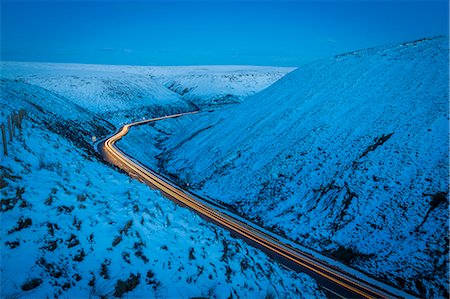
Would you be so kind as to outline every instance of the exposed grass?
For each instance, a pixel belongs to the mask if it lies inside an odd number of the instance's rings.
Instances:
[[[119,279],[116,284],[113,296],[116,297],[121,297],[126,293],[132,291],[139,283],[140,278],[140,274],[138,273],[137,275],[131,274],[128,279],[124,281]]]
[[[16,226],[12,229],[8,231],[8,234],[12,234],[13,233],[29,227],[32,225],[32,220],[29,218],[24,218],[26,219],[20,218],[18,221]]]
[[[22,290],[25,291],[29,291],[38,287],[43,283],[42,279],[36,278],[35,279],[31,279],[25,282],[21,287]]]

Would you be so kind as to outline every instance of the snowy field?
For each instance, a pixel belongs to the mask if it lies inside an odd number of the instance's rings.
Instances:
[[[352,52],[300,67],[271,86],[240,104],[212,112],[132,129],[119,146],[151,167],[157,167],[167,175],[195,191],[232,206],[243,215],[308,247],[336,258],[352,266],[399,287],[427,298],[448,298],[448,227],[448,129],[449,125],[448,48],[447,37],[442,37]]]

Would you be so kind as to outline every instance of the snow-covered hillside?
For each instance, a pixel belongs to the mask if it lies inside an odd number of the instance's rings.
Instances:
[[[200,107],[207,107],[241,102],[249,96],[254,94],[269,86],[295,68],[278,67],[238,66],[178,66],[176,67],[153,67],[148,69],[151,76],[158,82],[169,88]]]
[[[13,80],[39,87],[52,93],[64,98],[66,102],[70,102],[114,123],[119,123],[125,120],[135,119],[145,116],[159,115],[170,112],[193,110],[197,108],[184,100],[179,95],[156,82],[144,73],[127,72],[128,67],[73,64],[29,63],[7,62],[1,63],[2,79]]]
[[[28,114],[21,136],[8,144],[10,156],[0,156],[0,209],[1,215],[0,238],[0,298],[111,298],[115,297],[138,298],[183,298],[198,297],[221,298],[242,298],[274,296],[282,298],[323,297],[314,280],[305,275],[288,271],[242,241],[231,238],[228,232],[203,220],[192,212],[176,205],[145,185],[106,165],[73,142],[72,130],[67,129],[69,119],[61,115],[84,115],[88,120],[92,115],[70,102],[39,87],[19,81],[3,80],[0,100],[2,117],[19,108],[25,108]],[[78,118],[71,125],[83,127],[83,119]],[[48,105],[58,105],[64,112],[59,114]]]
[[[448,100],[448,41],[446,36],[395,45],[352,52],[306,65],[289,74],[271,86],[240,104],[214,112],[177,120],[170,120],[132,130],[121,145],[129,151],[143,139],[146,151],[136,150],[131,154],[139,160],[157,166],[168,175],[190,185],[194,191],[231,205],[243,215],[304,245],[329,255],[386,281],[424,297],[448,297],[448,182],[448,131],[449,123]],[[150,150],[149,143],[156,143],[156,147]],[[158,160],[146,155],[158,155]]]
[[[240,102],[249,96],[267,87],[293,69],[285,67],[233,66],[190,66],[168,67],[126,66],[74,64],[7,62],[1,62],[1,77],[7,79],[17,79],[30,84],[36,85],[58,94],[95,113],[105,114],[109,117],[117,115],[124,116],[123,111],[130,110],[128,114],[144,107],[148,109],[171,105],[180,108],[196,109],[196,107],[180,100],[184,98],[189,102],[201,107]]]

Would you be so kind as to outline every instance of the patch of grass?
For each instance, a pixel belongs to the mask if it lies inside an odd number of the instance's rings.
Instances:
[[[25,282],[21,287],[22,290],[25,291],[29,291],[38,287],[43,283],[42,279],[36,278],[35,279],[31,279]]]
[[[374,254],[365,254],[361,253],[350,247],[346,247],[339,245],[337,249],[333,251],[330,252],[333,257],[342,262],[349,265],[356,260],[361,259],[368,259],[374,256],[372,255]]]
[[[432,200],[430,202],[431,208],[433,209],[437,208],[440,204],[447,204],[448,200],[447,196],[447,192],[439,192],[432,195],[431,196]]]
[[[276,297],[276,293],[275,295],[274,291],[270,290],[268,290],[264,298],[265,299],[275,299]]]
[[[142,250],[145,246],[145,245],[142,241],[134,243],[133,249],[135,250],[135,255],[140,258],[145,262],[143,263],[148,263],[149,261],[149,259],[143,254],[143,250]]]
[[[125,225],[120,231],[121,235],[122,233],[126,235],[127,235],[129,230],[131,227],[133,223],[133,220],[129,220]]]
[[[21,201],[23,200],[22,196],[25,191],[25,188],[17,187],[15,196],[11,198],[1,199],[0,202],[0,212],[5,212],[11,210],[12,210],[19,200]]]
[[[228,265],[226,265],[226,274],[225,272],[226,277],[226,281],[229,283],[231,282],[231,278],[232,270],[230,266]]]
[[[195,253],[195,251],[193,247],[190,247],[189,250],[189,259],[190,261],[195,259],[194,251]]]
[[[117,246],[122,240],[122,236],[118,236],[113,240],[112,245],[113,247]]]
[[[100,276],[107,280],[110,278],[109,273],[108,266],[110,265],[111,261],[107,259],[105,259],[105,260],[101,265],[100,272]]]
[[[430,206],[428,210],[421,223],[416,227],[415,232],[418,232],[426,221],[431,213],[442,204],[444,208],[448,208],[448,193],[446,192],[438,192],[434,194],[422,194],[425,196],[429,196],[431,197],[431,201],[429,202]]]
[[[63,267],[61,267],[56,264],[47,262],[42,256],[37,262],[37,264],[43,267],[44,267],[48,274],[49,275],[57,279],[61,277],[65,272],[65,268]]]
[[[5,245],[11,247],[9,248],[13,249],[19,246],[20,245],[20,241],[16,240],[18,241],[9,241],[5,242]]]
[[[374,139],[374,143],[367,148],[360,156],[360,158],[365,156],[370,152],[376,150],[376,148],[384,144],[393,134],[394,133],[390,133],[385,135],[384,134]]]
[[[229,248],[228,247],[228,243],[224,240],[222,241],[223,249],[223,253],[221,257],[220,261],[224,262],[227,261],[228,257],[228,252]]]
[[[71,286],[70,282],[66,282],[62,285],[61,289],[62,287],[62,290],[67,291]]]
[[[113,243],[112,241],[112,246],[114,247],[118,245],[123,239],[122,235],[128,235],[128,233],[133,223],[133,220],[129,220],[122,229],[120,229],[119,233],[120,235],[114,238]]]
[[[77,201],[82,202],[86,201],[87,197],[87,195],[85,194],[81,194],[77,195]]]
[[[249,267],[248,261],[246,259],[242,259],[240,263],[241,271],[244,271],[248,269]]]
[[[68,248],[71,248],[80,244],[80,243],[76,235],[72,234],[71,235],[67,241],[66,242]]]
[[[42,247],[42,249],[49,251],[54,251],[58,246],[58,240],[51,240],[47,242],[45,246]]]
[[[22,200],[19,206],[21,208],[23,208],[30,207],[31,205],[29,202],[23,199]]]
[[[55,230],[59,230],[59,226],[58,225],[53,223],[48,222],[46,223],[47,227],[47,228],[49,232],[49,234],[53,236],[55,231]]]
[[[29,218],[25,218],[27,219],[20,218],[18,221],[16,226],[12,229],[8,231],[8,235],[9,234],[22,230],[22,229],[30,227],[32,224],[32,220]]]
[[[127,252],[123,252],[122,255],[122,259],[129,264],[131,264],[130,255],[131,254]]]
[[[84,249],[81,249],[73,258],[74,261],[80,262],[84,260],[84,258],[86,255],[84,251]]]
[[[0,176],[0,189],[2,189],[8,186],[8,181],[7,183],[6,179],[13,181],[17,181],[23,178],[19,176],[12,175],[12,170],[9,168],[5,168],[7,167],[0,166],[1,173]]]
[[[119,279],[116,284],[115,289],[113,296],[116,297],[121,297],[126,293],[132,291],[139,284],[140,274],[138,273],[137,275],[131,274],[128,279],[124,281]]]
[[[152,285],[152,287],[155,291],[160,285],[160,283],[155,277],[155,275],[153,271],[151,270],[149,270],[146,275],[146,282],[148,285]]]
[[[81,228],[82,221],[78,219],[77,219],[76,215],[73,220],[73,226],[79,231]]]
[[[46,162],[41,160],[39,163],[39,167],[40,171],[42,169],[50,170],[49,171],[61,173],[61,164],[58,162],[54,163],[50,162]]]
[[[67,206],[63,205],[58,207],[57,206],[57,211],[60,213],[71,213],[74,209],[76,207],[72,206]]]

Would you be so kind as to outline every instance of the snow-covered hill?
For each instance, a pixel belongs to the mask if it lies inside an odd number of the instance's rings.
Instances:
[[[128,67],[74,64],[34,63],[2,62],[1,67],[2,72],[1,77],[5,79],[13,80],[39,87],[66,99],[65,102],[70,102],[114,123],[119,123],[125,120],[134,119],[146,116],[159,115],[170,112],[187,111],[197,108],[193,105],[189,104],[178,95],[156,82],[144,73],[132,72],[127,71]]]
[[[96,113],[105,114],[109,117],[117,115],[124,116],[123,110],[132,111],[143,108],[154,109],[171,105],[179,108],[183,105],[192,110],[196,107],[181,100],[181,97],[198,106],[203,107],[240,102],[249,96],[267,87],[293,69],[284,67],[234,66],[190,66],[168,67],[125,66],[50,63],[1,62],[1,78],[18,80],[41,87],[60,95],[89,110]]]
[[[282,298],[323,297],[315,281],[305,275],[288,271],[242,241],[231,238],[228,232],[203,220],[187,209],[181,208],[148,187],[106,165],[76,145],[75,130],[95,130],[91,127],[87,128],[95,114],[43,88],[20,81],[2,80],[0,97],[1,113],[3,118],[15,109],[24,108],[29,113],[23,124],[22,134],[12,142],[8,142],[9,157],[0,156],[0,211],[1,215],[0,238],[0,298],[187,298],[196,297],[225,298],[244,298],[274,296]],[[105,121],[94,119],[98,126],[107,125]]]
[[[241,102],[249,96],[254,94],[269,86],[295,68],[278,67],[238,66],[179,66],[177,67],[153,67],[148,69],[150,75],[157,81],[194,103],[200,107],[207,107]]]
[[[151,151],[148,143],[142,145],[147,151],[136,150],[132,154],[139,160],[158,166],[170,176],[190,185],[197,192],[231,205],[245,216],[302,244],[329,255],[386,281],[424,297],[448,297],[448,140],[449,115],[448,44],[447,36],[352,52],[303,66],[242,103],[222,110],[177,120],[170,120],[132,130],[121,145],[130,151],[139,141],[158,143]],[[158,160],[143,154],[158,155]]]

